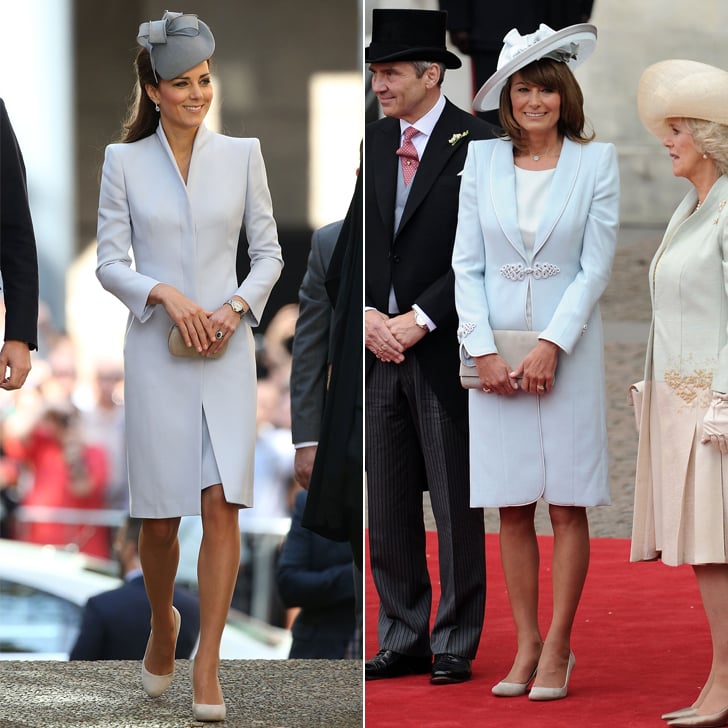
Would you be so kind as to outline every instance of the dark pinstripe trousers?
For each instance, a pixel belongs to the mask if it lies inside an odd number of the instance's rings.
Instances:
[[[376,361],[368,374],[366,386],[366,460],[371,573],[380,599],[378,629],[379,647],[417,657],[448,652],[472,659],[476,653],[482,629],[485,604],[485,565],[483,511],[469,508],[469,473],[467,434],[455,425],[423,376],[415,356],[410,352],[401,365]],[[441,596],[430,635],[432,591],[427,568],[422,500],[424,489],[429,489],[438,535]]]

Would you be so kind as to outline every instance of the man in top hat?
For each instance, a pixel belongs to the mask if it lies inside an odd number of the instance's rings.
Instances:
[[[450,103],[441,92],[444,70],[461,66],[459,59],[445,49],[446,13],[442,11],[374,9],[371,44],[364,53],[372,74],[372,85],[385,117],[367,126],[365,136],[365,227],[366,459],[371,572],[380,598],[378,654],[366,662],[366,679],[430,673],[434,685],[468,680],[482,629],[485,595],[483,511],[470,509],[467,439],[467,398],[459,383],[454,282],[451,261],[457,219],[459,184],[469,141],[493,137],[493,127]],[[422,491],[429,490],[438,532],[441,595],[434,625],[430,632],[431,586],[427,568],[422,503]]]

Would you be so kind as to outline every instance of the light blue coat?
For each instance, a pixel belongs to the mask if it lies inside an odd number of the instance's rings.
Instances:
[[[200,513],[202,414],[204,410],[227,501],[252,506],[256,400],[255,349],[251,326],[256,326],[283,265],[259,141],[226,137],[200,127],[194,143],[187,184],[183,180],[161,126],[156,133],[135,143],[108,145],[103,168],[98,217],[98,277],[102,285],[124,303],[130,311],[125,340],[125,403],[132,516],[167,517]],[[235,293],[247,301],[251,308],[230,340],[226,353],[218,360],[174,358],[167,349],[167,336],[172,323],[163,306],[146,304],[150,290],[159,282],[172,285],[212,312]],[[240,286],[236,277],[236,259],[241,223],[245,226],[251,270]]]
[[[614,145],[598,143],[578,144],[565,139],[532,252],[528,253],[521,238],[517,214],[515,172],[512,143],[503,139],[471,142],[462,178],[458,221],[453,260],[462,359],[496,352],[492,329],[529,329],[526,313],[530,296],[533,328],[561,348],[555,386],[549,395],[538,397],[522,393],[510,398],[471,390],[469,403],[471,476],[471,505],[491,507],[530,503],[543,496],[549,504],[591,506],[609,503],[602,325],[597,302],[608,284],[616,244],[619,204],[618,167]]]

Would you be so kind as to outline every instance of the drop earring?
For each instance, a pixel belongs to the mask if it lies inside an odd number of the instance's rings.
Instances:
[[[160,111],[160,108],[158,103],[156,104],[155,105],[155,111],[158,112]]]

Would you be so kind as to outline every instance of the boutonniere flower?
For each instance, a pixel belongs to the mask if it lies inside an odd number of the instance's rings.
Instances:
[[[469,134],[469,129],[459,133],[454,133],[448,141],[448,142],[453,147],[456,143]]]

